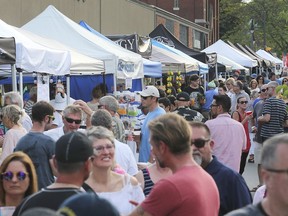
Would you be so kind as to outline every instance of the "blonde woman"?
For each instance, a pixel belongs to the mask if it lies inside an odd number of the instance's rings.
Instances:
[[[87,130],[87,134],[88,138],[92,140],[93,144],[94,154],[92,158],[92,171],[89,177],[83,186],[86,191],[92,190],[96,192],[99,197],[104,198],[110,201],[117,209],[121,215],[127,215],[132,212],[135,207],[132,203],[141,203],[145,198],[141,187],[137,180],[133,177],[127,174],[123,175],[115,172],[113,170],[115,162],[115,148],[113,132],[101,126],[93,126]]]
[[[227,90],[226,94],[231,98],[234,93],[233,90],[233,86],[235,82],[235,79],[231,77],[227,79],[225,83],[225,84],[227,88]]]
[[[21,125],[21,118],[22,118],[24,114],[20,107],[15,105],[7,105],[2,109],[2,113],[0,116],[5,127],[9,129],[5,135],[2,148],[2,153],[0,156],[0,165],[7,156],[13,153],[15,147],[20,138],[24,136],[27,132],[25,128]]]
[[[249,88],[251,91],[252,92],[254,90],[258,92],[260,91],[259,86],[258,88],[258,83],[256,79],[252,79],[249,84]]]

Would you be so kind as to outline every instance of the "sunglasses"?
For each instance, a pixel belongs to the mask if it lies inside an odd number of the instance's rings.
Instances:
[[[55,119],[56,118],[52,115],[48,115],[48,116],[53,122]]]
[[[261,92],[265,92],[269,89],[267,88],[263,89],[261,89]]]
[[[65,117],[65,118],[68,123],[72,123],[75,122],[75,124],[80,124],[82,120],[81,119],[77,119],[77,120],[71,118]]]
[[[197,148],[203,148],[206,142],[207,142],[211,139],[205,139],[200,138],[192,140],[191,144],[195,145]]]
[[[238,103],[243,104],[247,104],[249,102],[247,101],[241,101]]]
[[[141,96],[141,99],[146,100],[148,100],[146,99],[152,96],[148,96],[144,97],[146,96]]]
[[[98,105],[98,109],[100,109],[104,108],[105,105]]]
[[[24,181],[26,178],[28,174],[29,173],[21,171],[17,172],[14,172],[8,171],[6,172],[1,174],[1,179],[8,181],[12,181],[12,180],[14,176],[15,174],[17,178],[20,181]]]

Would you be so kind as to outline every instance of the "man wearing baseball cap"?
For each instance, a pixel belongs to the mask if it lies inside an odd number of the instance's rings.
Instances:
[[[44,188],[40,191],[24,200],[16,209],[13,215],[14,216],[22,215],[21,214],[28,209],[36,207],[43,207],[48,208],[53,210],[57,210],[63,201],[69,197],[75,194],[81,193],[83,189],[81,188],[84,181],[88,178],[90,171],[90,157],[93,153],[92,143],[83,133],[79,132],[71,132],[60,137],[56,143],[55,152],[53,159],[54,165],[58,173],[56,181],[52,184],[46,188]]]
[[[176,99],[177,108],[174,112],[182,116],[188,121],[192,121],[205,122],[205,118],[204,117],[201,113],[196,111],[189,108],[190,103],[190,99],[189,94],[185,92],[182,92],[177,94]]]
[[[166,113],[164,109],[160,107],[159,106],[158,100],[160,96],[158,89],[154,86],[147,86],[140,92],[141,98],[141,103],[143,107],[147,107],[149,111],[143,123],[141,130],[141,136],[142,134],[141,141],[139,151],[139,162],[148,162],[150,158],[151,148],[150,141],[149,143],[150,133],[148,127],[149,122],[157,117]]]

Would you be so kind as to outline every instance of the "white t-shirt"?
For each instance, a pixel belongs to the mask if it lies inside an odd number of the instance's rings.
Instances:
[[[129,174],[133,176],[137,174],[138,172],[137,164],[134,156],[132,152],[132,151],[128,145],[119,141],[115,139],[114,141],[115,143],[115,159],[117,163],[118,164]]]
[[[130,180],[130,176],[126,174],[127,175],[123,175],[123,178],[124,186],[120,191],[112,192],[97,192],[97,195],[101,198],[107,199],[112,204],[114,205],[121,215],[127,215],[133,211],[136,207],[128,201],[132,200],[136,202],[141,203],[145,198],[143,191],[140,185],[141,184],[136,185],[132,185]]]
[[[56,127],[58,128],[54,128],[44,132],[44,134],[50,137],[56,142],[60,137],[64,135],[64,132],[63,127]]]

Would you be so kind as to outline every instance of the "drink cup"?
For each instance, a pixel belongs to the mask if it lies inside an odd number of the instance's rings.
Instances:
[[[252,111],[246,111],[246,115],[251,115],[252,113]]]

